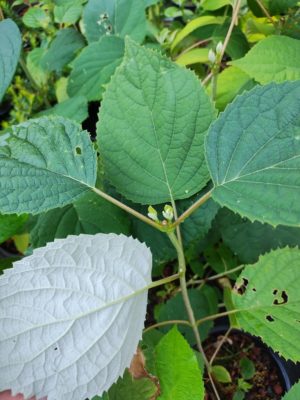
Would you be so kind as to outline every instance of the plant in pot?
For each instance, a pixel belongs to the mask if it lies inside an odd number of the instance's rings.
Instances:
[[[300,85],[297,81],[260,85],[236,98],[218,117],[213,104],[195,74],[177,65],[164,56],[126,38],[125,55],[104,93],[97,126],[97,144],[92,142],[89,135],[78,123],[60,116],[46,116],[11,127],[0,136],[0,212],[7,214],[38,214],[32,231],[33,253],[4,271],[0,279],[0,390],[12,390],[13,394],[22,393],[26,398],[71,399],[97,398],[106,399],[204,399],[209,394],[212,399],[222,399],[229,379],[227,369],[219,363],[218,353],[232,340],[225,333],[211,357],[205,339],[215,319],[228,315],[231,326],[256,336],[286,359],[300,361],[299,334],[299,273],[300,251],[295,245],[271,250],[254,261],[242,265],[233,257],[233,267],[211,274],[216,255],[227,263],[232,255],[224,245],[233,243],[221,222],[227,215],[216,216],[223,241],[214,249],[215,240],[208,238],[205,253],[208,266],[193,256],[200,245],[194,229],[208,231],[220,206],[251,220],[297,230],[299,225]],[[240,356],[235,397],[247,396],[254,377],[250,354]],[[177,261],[165,268],[163,277],[152,281],[152,252],[156,258],[160,249],[176,253]],[[149,295],[166,302],[148,310],[147,327],[143,332],[148,292],[153,289]],[[89,234],[73,235],[82,232],[80,224],[69,228],[75,212],[89,227]],[[285,399],[300,392],[297,384]],[[131,228],[126,213],[133,218]],[[225,307],[225,311],[218,310],[218,303]],[[208,381],[205,393],[203,376]],[[253,226],[259,232],[261,224]]]

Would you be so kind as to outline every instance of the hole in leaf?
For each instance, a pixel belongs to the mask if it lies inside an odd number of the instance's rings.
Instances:
[[[256,292],[257,291],[256,288],[252,288],[252,291]]]
[[[76,155],[81,155],[82,154],[81,147],[77,146],[75,149]]]
[[[55,346],[54,351],[58,350],[57,346],[56,348]]]
[[[275,295],[279,292],[277,291],[279,290],[275,289],[274,288],[273,295]]]
[[[247,288],[249,282],[248,279],[244,278],[242,278],[242,282],[238,285],[237,284],[235,288],[237,292],[241,295],[243,295],[245,292]]]
[[[282,305],[287,303],[288,301],[288,296],[286,292],[287,291],[282,291],[278,298],[276,298],[273,302],[274,305]]]
[[[270,322],[274,322],[274,319],[271,315],[267,315],[266,318],[266,320]]]

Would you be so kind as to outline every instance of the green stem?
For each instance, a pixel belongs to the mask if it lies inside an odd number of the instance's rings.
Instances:
[[[207,321],[214,320],[225,316],[229,316],[229,315],[238,313],[240,310],[235,309],[235,310],[226,311],[221,313],[216,314],[205,317],[196,321],[197,326]]]
[[[231,327],[230,327],[222,338],[219,342],[216,349],[211,358],[209,362],[212,367],[212,365],[215,359],[221,348],[227,339],[232,329]]]
[[[223,45],[222,51],[220,55],[220,59],[221,61],[223,57],[228,44],[235,25],[237,21],[239,12],[241,7],[241,4],[242,0],[236,0],[236,2],[233,8],[232,16],[230,25],[225,38]]]
[[[215,394],[217,400],[220,400],[220,398],[211,375],[211,367],[204,351],[201,341],[200,335],[197,324],[188,294],[187,288],[186,275],[186,265],[184,253],[180,233],[180,229],[178,225],[177,228],[179,235],[177,238],[174,232],[167,233],[171,242],[174,246],[177,252],[179,268],[180,284],[183,299],[190,323],[192,329],[196,340],[197,347],[204,361],[211,384]]]
[[[217,83],[219,71],[219,68],[216,68],[212,75],[212,90],[211,95],[212,101],[215,101],[217,97]]]
[[[272,24],[275,24],[275,22],[271,15],[270,15],[268,11],[260,0],[256,0],[257,3],[265,15],[269,20]]]
[[[181,320],[167,320],[169,321],[165,321],[154,324],[149,327],[145,329],[144,328],[144,333],[146,333],[154,329],[165,326],[170,325],[185,325],[191,327],[191,325],[189,321]]]
[[[242,270],[245,266],[244,265],[240,265],[240,266],[234,268],[223,272],[206,278],[198,280],[192,280],[187,283],[190,285],[195,284],[199,284],[218,279],[231,274],[238,271]]]
[[[184,220],[188,217],[202,205],[210,198],[212,193],[213,189],[206,193],[192,205],[182,214],[178,217],[172,225],[173,228],[177,227],[180,223],[184,222]]]
[[[168,228],[163,226],[159,224],[147,217],[116,199],[102,191],[94,187],[95,188],[91,188],[96,194],[125,211],[130,214],[151,226],[163,232],[164,232],[171,228]]]

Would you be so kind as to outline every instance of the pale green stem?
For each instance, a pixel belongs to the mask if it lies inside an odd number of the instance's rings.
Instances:
[[[217,96],[217,84],[219,71],[219,67],[218,69],[217,67],[213,73],[212,78],[212,87],[211,98],[213,102],[216,100]]]
[[[221,348],[227,339],[232,329],[231,327],[230,327],[222,338],[219,342],[216,349],[211,358],[209,362],[212,367],[212,365],[215,359]]]
[[[207,321],[214,320],[225,316],[229,316],[229,315],[238,313],[240,310],[235,309],[235,310],[226,311],[221,313],[216,314],[205,317],[196,321],[197,326]]]
[[[154,324],[149,327],[145,329],[144,328],[144,333],[146,333],[154,329],[162,327],[169,325],[185,325],[190,327],[191,329],[192,327],[189,321],[181,320],[167,320],[169,321],[165,321]]]
[[[193,280],[189,281],[189,285],[196,284],[200,284],[204,282],[215,280],[231,274],[238,271],[242,270],[246,266],[242,265],[229,270],[228,270],[218,274],[208,277],[204,279],[197,280]]]

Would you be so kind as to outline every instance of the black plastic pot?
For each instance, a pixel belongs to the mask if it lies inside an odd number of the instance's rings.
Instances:
[[[243,335],[250,337],[253,342],[259,347],[266,351],[274,361],[280,373],[282,379],[281,380],[282,385],[287,392],[295,383],[299,381],[300,377],[300,363],[294,363],[290,361],[287,361],[281,357],[265,344],[257,337],[251,335],[243,331],[235,330],[235,329],[231,332],[239,332]],[[227,322],[222,321],[220,324],[220,322],[211,330],[210,335],[218,335],[225,334],[227,331],[229,326]]]

